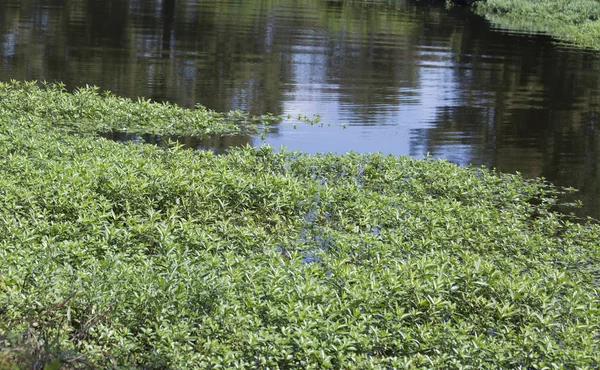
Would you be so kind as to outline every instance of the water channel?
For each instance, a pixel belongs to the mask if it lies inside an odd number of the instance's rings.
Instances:
[[[203,141],[187,139],[188,144],[221,151],[230,146],[270,144],[308,152],[378,152],[420,157],[428,153],[462,165],[483,164],[507,173],[518,171],[528,177],[542,176],[557,184],[578,188],[585,207],[577,213],[600,218],[600,85],[600,53],[555,44],[548,35],[519,33],[495,28],[465,8],[446,9],[443,1],[259,0],[4,0],[0,1],[0,79],[63,81],[70,88],[91,84],[131,98],[140,96],[191,107],[198,103],[219,111],[242,109],[258,114],[270,112],[276,115],[320,115],[324,127],[284,121],[262,139],[256,136],[235,136]]]

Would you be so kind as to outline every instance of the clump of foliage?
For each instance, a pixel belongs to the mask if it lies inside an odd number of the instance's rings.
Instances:
[[[593,0],[579,0],[575,1],[555,0],[528,0],[524,1],[508,0],[485,0],[473,3],[477,12],[484,16],[492,22],[506,28],[531,31],[543,31],[561,40],[570,42],[579,46],[600,49],[600,2]]]
[[[557,192],[544,182],[472,167],[463,168],[444,161],[372,154],[318,155],[274,151],[271,147],[236,149],[219,157],[210,152],[117,143],[87,134],[72,134],[80,116],[89,117],[92,112],[62,114],[57,127],[51,99],[21,105],[11,96],[26,95],[27,89],[5,93],[6,85],[0,96],[0,341],[0,361],[33,367],[45,361],[51,366],[73,366],[164,368],[539,368],[597,368],[600,363],[600,227],[595,224],[576,224],[549,209]],[[127,117],[130,102],[112,106],[113,117]]]
[[[201,105],[196,105],[195,109],[186,109],[170,103],[159,103],[140,98],[136,101],[116,96],[107,91],[101,92],[98,87],[88,86],[76,89],[71,94],[66,90],[65,85],[58,83],[48,83],[10,81],[10,83],[0,83],[0,103],[3,110],[17,114],[26,114],[38,125],[42,124],[64,129],[80,134],[95,134],[101,132],[111,132],[142,133],[160,135],[183,135],[201,137],[218,134],[235,134],[244,131],[256,132],[263,130],[269,125],[282,119],[272,115],[252,116],[240,111],[220,113],[208,109]],[[306,116],[305,121],[311,121]]]

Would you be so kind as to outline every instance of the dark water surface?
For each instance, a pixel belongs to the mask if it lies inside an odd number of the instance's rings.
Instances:
[[[461,164],[484,164],[506,172],[518,171],[529,177],[543,176],[560,185],[577,187],[585,206],[581,213],[600,218],[600,135],[597,126],[600,120],[600,53],[554,45],[548,36],[520,34],[491,28],[485,21],[463,8],[445,9],[442,1],[198,0],[0,0],[0,79],[64,81],[70,88],[91,84],[131,98],[141,96],[191,107],[199,103],[216,110],[244,109],[256,113],[320,115],[325,127],[285,122],[266,135],[266,143],[309,152],[378,152],[421,156],[427,153]],[[239,136],[206,141],[187,139],[189,144],[222,150],[230,145],[261,145],[260,137]]]

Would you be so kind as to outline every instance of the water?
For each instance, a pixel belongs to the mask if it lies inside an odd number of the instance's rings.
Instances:
[[[546,34],[522,34],[496,29],[464,8],[445,9],[443,1],[199,0],[1,0],[0,5],[0,79],[64,81],[69,88],[90,84],[130,97],[143,96],[192,108],[197,102],[216,110],[242,109],[257,113],[320,115],[324,127],[282,123],[265,136],[266,143],[309,152],[377,152],[423,156],[427,153],[460,164],[484,164],[505,172],[519,172],[528,177],[543,176],[557,184],[579,188],[585,208],[577,213],[600,218],[600,136],[596,125],[600,117],[600,53],[556,45]],[[206,141],[185,139],[191,147],[212,147],[219,152],[232,145],[263,144],[259,137],[241,136]],[[131,139],[127,134],[116,139]]]

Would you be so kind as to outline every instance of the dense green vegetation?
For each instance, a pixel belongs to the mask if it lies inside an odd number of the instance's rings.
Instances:
[[[600,49],[600,3],[596,0],[578,0],[574,1],[556,0],[528,0],[524,1],[510,0],[482,0],[474,3],[477,12],[499,26],[519,30],[544,31],[562,40],[570,42],[580,46]]]
[[[241,148],[219,157],[210,152],[111,142],[89,133],[113,122],[98,112],[107,106],[121,127],[150,128],[160,134],[159,117],[168,123],[171,112],[187,118],[195,113],[161,105],[100,97],[87,90],[69,94],[56,88],[17,84],[0,84],[0,350],[0,366],[41,367],[45,364],[68,366],[167,368],[405,368],[597,368],[600,363],[600,227],[595,224],[576,224],[550,210],[558,191],[541,181],[428,159],[360,154],[314,156],[262,148]]]
[[[225,113],[219,113],[198,105],[192,110],[168,103],[159,103],[141,99],[136,102],[129,99],[118,97],[107,91],[101,93],[97,87],[88,87],[77,89],[70,95],[63,84],[33,83],[22,83],[14,81],[7,84],[0,83],[1,107],[7,113],[20,115],[26,113],[34,125],[45,124],[79,134],[95,134],[105,132],[114,132],[142,133],[161,135],[186,135],[199,137],[218,134],[235,134],[245,129],[255,130],[282,119],[271,115],[255,117],[240,111],[233,111]],[[299,117],[299,120],[310,121],[309,117]]]

